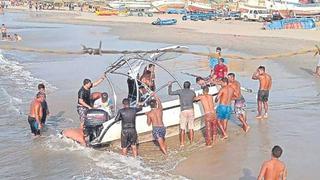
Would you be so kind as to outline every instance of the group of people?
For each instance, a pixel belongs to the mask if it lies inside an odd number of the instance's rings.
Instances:
[[[245,99],[241,93],[241,84],[237,81],[234,73],[229,73],[227,68],[221,55],[221,48],[217,48],[217,52],[219,55],[217,59],[218,63],[213,66],[208,78],[196,77],[196,83],[202,88],[203,92],[197,96],[195,92],[190,89],[191,84],[188,80],[183,83],[183,88],[173,91],[172,86],[173,82],[168,82],[168,95],[179,95],[180,107],[180,132],[179,136],[181,148],[185,145],[186,141],[185,137],[188,131],[190,143],[194,142],[194,119],[194,101],[200,101],[203,107],[204,112],[205,130],[205,141],[207,146],[211,146],[212,142],[216,144],[218,137],[218,130],[220,130],[223,140],[228,138],[227,128],[231,115],[232,109],[231,105],[234,101],[234,111],[236,116],[242,124],[242,128],[245,132],[249,131],[250,127],[247,122],[246,107]],[[139,87],[140,98],[145,94],[151,96],[149,103],[151,111],[144,113],[147,117],[147,124],[152,127],[152,135],[158,144],[163,154],[167,154],[167,146],[165,140],[166,132],[166,128],[163,122],[163,109],[161,101],[159,97],[156,93],[145,93],[146,89],[153,91],[155,90],[155,72],[154,65],[152,64],[146,67],[142,76],[138,78],[138,86],[133,78],[128,79],[129,95],[122,100],[123,108],[119,110],[115,116],[115,122],[122,121],[121,138],[122,155],[127,155],[129,148],[135,158],[138,154],[138,150],[137,146],[138,140],[138,135],[136,129],[136,116],[137,112],[141,111],[145,102],[140,99],[136,103],[138,107],[132,107],[132,101],[137,101],[137,95],[134,88]],[[111,116],[113,116],[113,105],[107,93],[91,93],[91,88],[98,86],[106,78],[104,74],[100,79],[92,83],[90,79],[84,79],[83,85],[78,92],[78,100],[77,111],[80,118],[80,128],[64,130],[63,135],[77,141],[86,147],[87,144],[84,131],[86,118],[88,110],[93,108],[105,110]],[[41,127],[44,125],[46,116],[49,112],[48,107],[46,103],[45,88],[43,84],[39,84],[38,88],[39,90],[34,101],[32,102],[28,119],[30,125],[31,131],[34,135],[39,135]],[[269,94],[272,84],[271,76],[265,72],[265,66],[259,66],[252,76],[252,80],[259,80],[260,84],[257,100],[258,110],[257,119],[268,118],[268,100]],[[285,166],[277,159],[281,156],[282,150],[278,145],[272,149],[272,161],[264,163],[259,177],[264,177],[273,176],[276,174],[270,174],[270,168],[277,169],[277,173],[285,174]],[[214,100],[214,95],[209,93],[211,86],[216,86],[221,87]],[[218,104],[216,110],[214,103]],[[264,107],[264,113],[261,111]]]
[[[22,37],[17,34],[11,35],[7,33],[7,28],[4,23],[3,25],[2,23],[1,30],[1,36],[2,40],[13,41],[21,41],[22,39]]]

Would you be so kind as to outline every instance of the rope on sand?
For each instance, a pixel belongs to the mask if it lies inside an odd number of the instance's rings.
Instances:
[[[114,54],[132,54],[151,53],[168,52],[172,52],[184,54],[190,54],[200,56],[218,57],[215,53],[207,53],[195,51],[183,50],[175,50],[171,49],[163,50],[152,50],[148,51],[142,50],[131,50],[133,51],[125,50],[102,50],[101,47],[101,41],[100,43],[100,47],[98,48],[89,48],[85,46],[81,46],[83,47],[82,51],[76,51],[56,50],[42,49],[38,49],[23,47],[17,47],[5,45],[0,45],[0,49],[4,50],[13,51],[17,51],[37,53],[55,54],[64,55],[82,55],[87,54],[91,55]],[[320,50],[319,46],[315,45],[315,48],[306,49],[298,51],[292,52],[274,54],[262,56],[250,57],[245,57],[237,55],[231,54],[225,54],[224,56],[225,58],[241,60],[264,60],[289,57],[306,54],[313,53],[314,53],[315,57],[316,55],[320,55]]]

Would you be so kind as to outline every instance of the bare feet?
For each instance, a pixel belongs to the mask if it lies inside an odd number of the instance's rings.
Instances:
[[[246,130],[245,131],[246,134],[249,130],[250,128],[250,126],[247,126]]]
[[[268,118],[268,114],[266,112],[263,117],[263,118],[267,119]]]
[[[228,139],[228,136],[226,135],[221,138],[223,140]]]
[[[257,114],[256,119],[262,119],[264,117],[262,115],[258,115]]]

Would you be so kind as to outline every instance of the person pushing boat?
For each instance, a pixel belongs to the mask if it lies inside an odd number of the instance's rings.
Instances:
[[[235,75],[234,73],[230,73],[228,74],[229,86],[232,87],[234,90],[234,95],[232,99],[234,100],[234,109],[236,116],[242,124],[242,127],[245,132],[247,132],[248,131],[250,127],[247,123],[246,109],[246,102],[242,94],[241,93],[241,86],[239,82],[235,79]]]
[[[31,102],[30,109],[28,116],[28,122],[30,126],[31,132],[32,134],[33,132],[34,136],[40,136],[40,130],[42,127],[41,119],[42,117],[42,110],[41,103],[44,101],[45,97],[44,93],[40,92],[39,91],[36,95],[36,98]]]
[[[147,117],[147,123],[149,126],[152,125],[152,134],[154,139],[159,143],[160,149],[166,156],[167,152],[167,146],[165,141],[166,129],[166,128],[163,123],[163,109],[162,104],[160,99],[156,94],[152,94],[152,96],[155,98],[150,101],[150,103],[151,111],[146,113]]]

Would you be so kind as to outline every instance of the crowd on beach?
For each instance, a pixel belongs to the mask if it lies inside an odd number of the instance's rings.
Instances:
[[[204,112],[205,132],[205,142],[208,147],[218,142],[218,132],[221,132],[221,140],[225,140],[229,137],[227,131],[228,122],[231,117],[233,108],[237,119],[241,122],[243,131],[247,133],[250,128],[247,121],[246,102],[244,97],[241,92],[241,84],[237,81],[235,73],[230,73],[221,54],[221,48],[217,47],[215,58],[210,59],[211,72],[209,76],[204,78],[199,76],[195,79],[196,83],[202,89],[203,93],[198,95],[190,88],[191,84],[188,80],[183,83],[183,88],[173,91],[172,86],[173,82],[168,82],[168,95],[173,96],[179,96],[180,104],[180,147],[185,146],[187,133],[191,145],[194,140],[194,102],[198,101],[202,104]],[[88,128],[85,123],[88,111],[92,109],[100,109],[106,112],[110,117],[115,116],[115,122],[121,121],[121,144],[122,154],[126,156],[131,148],[134,157],[138,156],[138,135],[136,129],[136,114],[146,105],[143,98],[146,93],[151,97],[147,103],[151,108],[150,112],[145,113],[147,117],[147,124],[152,127],[152,135],[154,139],[158,144],[163,154],[168,155],[167,145],[165,141],[166,132],[166,128],[163,122],[163,109],[161,100],[155,91],[155,64],[149,64],[144,70],[142,76],[137,75],[141,83],[138,91],[135,91],[134,77],[128,78],[128,96],[122,100],[123,108],[114,113],[111,99],[106,92],[101,93],[97,92],[91,93],[91,89],[97,86],[105,80],[106,77],[104,73],[101,78],[94,82],[89,79],[84,79],[83,84],[78,93],[77,111],[79,115],[80,123],[80,127],[62,131],[63,135],[76,141],[82,145],[87,146],[88,142],[87,136]],[[31,103],[28,121],[32,132],[35,136],[39,136],[41,128],[45,125],[46,117],[50,114],[46,99],[45,86],[39,83],[37,96]],[[258,112],[256,119],[268,119],[268,108],[269,92],[272,86],[272,79],[270,75],[266,73],[266,68],[263,66],[259,66],[252,76],[252,80],[258,80],[260,84],[257,100]],[[286,169],[284,163],[278,160],[282,153],[281,147],[275,146],[272,150],[272,157],[270,161],[266,161],[262,166],[260,174],[258,179],[266,178],[275,179],[278,177],[286,178]],[[212,87],[218,87],[218,92],[215,98],[209,91]],[[137,102],[135,107],[132,106],[133,102]]]

